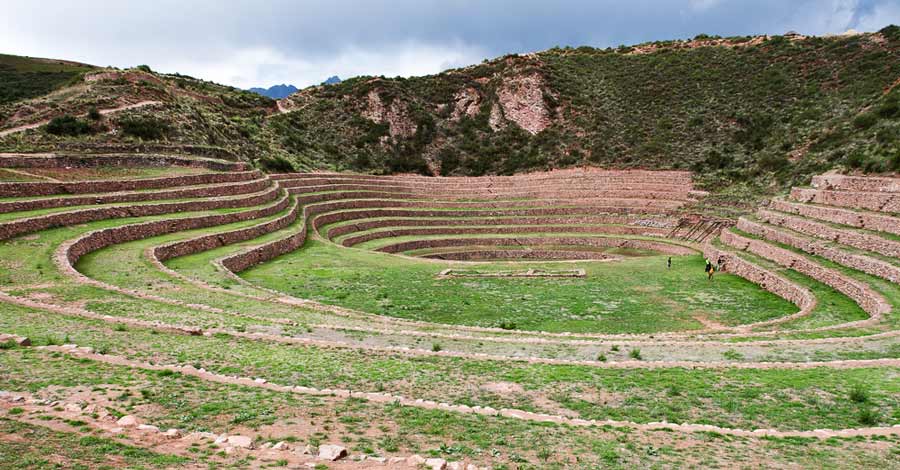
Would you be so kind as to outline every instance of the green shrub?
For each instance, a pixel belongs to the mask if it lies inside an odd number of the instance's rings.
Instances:
[[[869,394],[868,389],[861,385],[858,384],[850,390],[849,395],[850,400],[857,403],[863,403],[869,401]]]
[[[271,172],[292,172],[296,171],[295,167],[290,161],[283,157],[279,156],[271,156],[267,157],[261,158],[258,163],[261,169]]]
[[[88,112],[88,118],[94,121],[97,121],[101,119],[101,114],[99,111],[96,107],[91,107]]]
[[[135,67],[138,70],[149,73],[151,73],[154,71],[147,65],[139,65]]]
[[[118,123],[124,134],[131,136],[149,140],[155,140],[160,139],[170,132],[170,128],[168,124],[155,118],[147,117],[130,117],[121,119]]]
[[[879,117],[886,118],[891,118],[900,117],[900,100],[896,99],[889,99],[878,108],[877,113]],[[897,94],[892,96],[896,98]]]
[[[777,172],[786,169],[790,164],[790,162],[784,154],[776,153],[766,153],[759,157],[757,163],[759,168],[764,171],[768,171]]]
[[[89,134],[92,130],[91,125],[87,122],[70,115],[66,115],[54,118],[45,126],[46,133],[47,132],[54,135],[67,136],[75,136]]]
[[[432,346],[432,351],[435,352],[439,352],[442,350],[442,346],[438,343],[433,343]]]
[[[857,116],[853,119],[853,125],[859,129],[867,129],[871,127],[876,123],[878,119],[877,115],[871,112],[867,112],[861,114]]]
[[[876,411],[870,408],[864,408],[858,413],[857,417],[860,424],[867,426],[875,426],[879,421],[880,417]]]
[[[636,360],[642,360],[641,350],[638,348],[634,348],[629,352],[629,356],[633,359]]]

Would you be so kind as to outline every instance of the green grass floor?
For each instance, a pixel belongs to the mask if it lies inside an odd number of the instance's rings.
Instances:
[[[736,276],[722,274],[708,281],[703,270],[704,261],[701,255],[673,257],[673,269],[666,269],[666,256],[633,257],[614,262],[546,263],[489,263],[477,265],[479,270],[537,269],[585,269],[588,277],[571,279],[523,278],[436,279],[436,274],[454,264],[422,261],[340,247],[312,238],[304,248],[241,274],[250,281],[300,297],[383,315],[441,323],[486,326],[515,325],[515,329],[563,332],[647,333],[701,329],[705,322],[730,326],[776,318],[797,311],[795,306]]]

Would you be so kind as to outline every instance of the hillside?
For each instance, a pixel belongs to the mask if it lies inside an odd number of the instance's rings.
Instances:
[[[0,54],[0,105],[24,99],[32,98],[46,94],[66,84],[75,82],[86,72],[93,70],[93,66],[68,61],[22,57]]]
[[[182,152],[207,154],[234,158],[256,154],[258,147],[251,139],[259,133],[266,117],[277,111],[275,101],[257,94],[181,75],[167,75],[155,73],[146,66],[125,70],[95,68],[75,78],[66,86],[51,93],[0,105],[0,146],[3,150],[24,152],[56,150],[100,151],[129,149],[138,146],[145,148],[175,148]],[[54,119],[60,119],[59,126],[46,126]]]
[[[875,33],[820,38],[796,36],[718,38],[701,36],[689,41],[666,41],[616,49],[560,48],[527,55],[512,55],[435,75],[409,78],[359,77],[328,86],[308,87],[276,103],[258,95],[182,76],[156,74],[147,69],[90,73],[61,91],[0,106],[0,150],[30,151],[57,148],[84,149],[137,144],[211,148],[274,170],[319,169],[373,173],[411,173],[451,175],[488,175],[587,165],[609,167],[695,170],[701,187],[715,192],[712,203],[754,203],[746,197],[774,193],[835,167],[885,174],[900,170],[900,91],[895,89],[900,73],[900,28],[892,26]],[[1,136],[7,130],[62,115],[85,116],[91,108],[106,109],[148,101],[161,104],[126,110],[77,135],[55,135],[42,128]],[[151,132],[131,132],[136,128],[150,127]],[[138,126],[122,126],[134,118]]]
[[[695,169],[717,184],[755,179],[773,171],[783,173],[784,185],[796,175],[806,175],[841,164],[880,172],[898,168],[896,113],[886,111],[873,123],[860,127],[856,116],[867,109],[896,108],[897,92],[884,94],[900,75],[900,33],[895,26],[874,34],[827,38],[702,38],[689,42],[666,42],[616,50],[556,49],[524,56],[512,56],[433,76],[404,79],[358,78],[327,88],[309,88],[288,99],[294,112],[272,120],[286,147],[301,160],[330,163],[338,168],[366,171],[438,173],[445,175],[509,174],[523,170],[584,165]]]

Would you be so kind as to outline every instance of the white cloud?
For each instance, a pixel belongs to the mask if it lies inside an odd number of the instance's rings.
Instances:
[[[720,4],[722,0],[689,0],[689,5],[692,10],[697,11],[702,11],[707,10],[716,6]]]
[[[883,4],[875,5],[870,12],[860,15],[857,24],[853,27],[860,31],[876,31],[891,24],[900,25],[900,3],[885,3]]]
[[[347,47],[328,57],[309,59],[291,56],[269,47],[243,48],[212,56],[184,59],[164,60],[150,65],[157,69],[166,72],[176,72],[213,80],[243,88],[272,84],[289,83],[301,87],[320,83],[333,74],[345,78],[361,75],[410,76],[433,74],[449,68],[480,62],[487,54],[480,48],[459,42],[448,44],[424,44],[411,41],[377,49],[365,49],[357,46]]]

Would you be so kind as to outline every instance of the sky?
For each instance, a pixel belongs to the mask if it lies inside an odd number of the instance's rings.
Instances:
[[[344,78],[361,75],[408,76],[430,74],[507,54],[533,52],[557,46],[613,47],[655,40],[692,38],[700,33],[725,36],[785,33],[791,29],[810,36],[838,33],[851,29],[874,32],[890,24],[900,24],[900,0],[375,0],[150,0],[2,0],[4,17],[0,18],[0,53],[75,60],[101,66],[129,67],[144,64],[163,72],[176,72],[243,88],[286,83],[301,87],[317,84],[334,74]]]

